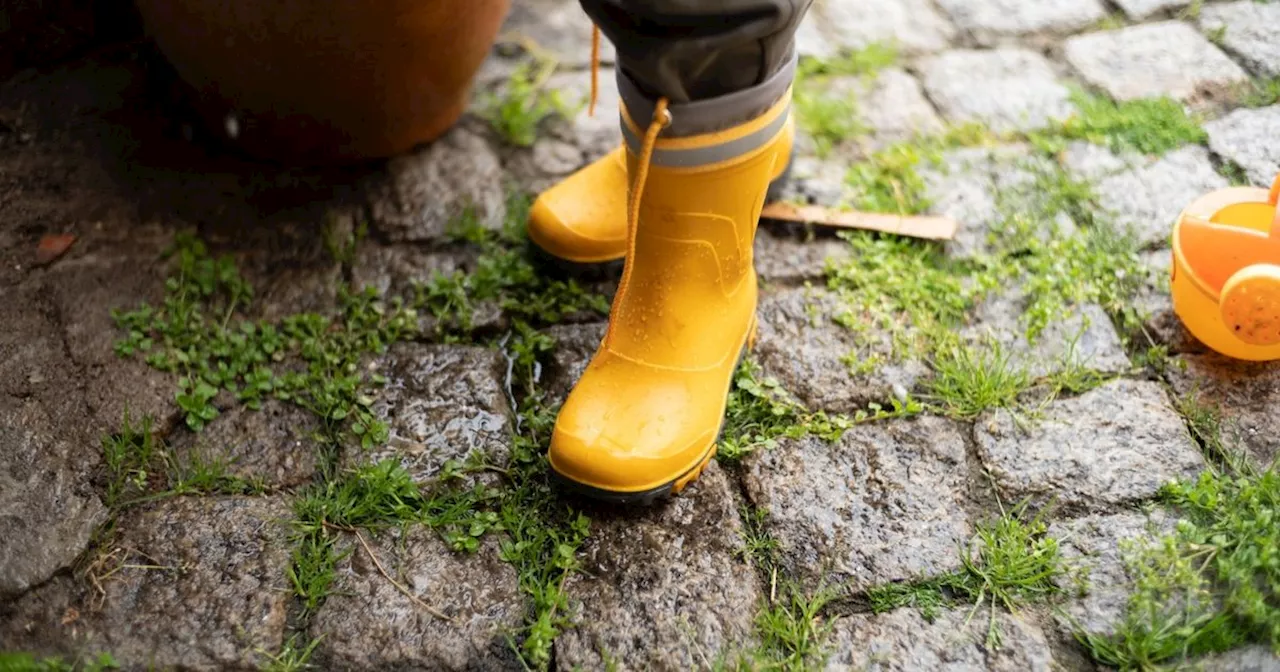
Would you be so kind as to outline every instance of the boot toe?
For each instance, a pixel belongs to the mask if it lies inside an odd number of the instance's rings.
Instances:
[[[690,386],[688,377],[667,382],[614,369],[604,375],[585,375],[562,409],[552,437],[549,457],[554,469],[563,476],[590,487],[615,492],[641,492],[659,488],[674,481],[700,463],[718,434],[722,408],[718,404],[706,405],[707,395],[700,385]],[[630,369],[628,363],[614,360],[617,369]]]

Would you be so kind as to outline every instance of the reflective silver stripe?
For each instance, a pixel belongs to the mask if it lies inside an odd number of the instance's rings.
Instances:
[[[693,167],[714,164],[744,155],[765,145],[779,133],[787,121],[791,110],[789,102],[787,107],[769,124],[746,136],[714,146],[685,149],[654,149],[651,165],[666,167]],[[642,140],[630,129],[625,120],[620,120],[622,134],[631,152],[639,156],[642,150]]]

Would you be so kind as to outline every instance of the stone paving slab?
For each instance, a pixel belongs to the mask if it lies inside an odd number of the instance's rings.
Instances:
[[[56,572],[71,565],[87,547],[98,525],[106,520],[107,512],[90,483],[86,467],[98,461],[93,447],[84,443],[78,430],[64,418],[51,417],[46,407],[35,400],[0,396],[0,540],[0,598],[16,595],[46,580]]]
[[[398,459],[417,483],[430,483],[449,460],[463,463],[470,459],[482,459],[497,466],[504,466],[510,457],[513,428],[513,414],[504,384],[507,365],[499,352],[485,347],[406,344],[392,346],[387,355],[373,363],[371,370],[386,377],[389,381],[377,392],[370,410],[387,423],[391,437],[386,445],[346,459],[374,463],[391,458]]]
[[[1001,634],[1001,644],[998,648],[986,646],[987,627],[991,622],[987,606],[975,613],[969,607],[944,611],[930,623],[914,609],[906,608],[879,615],[856,615],[840,618],[833,624],[833,652],[826,665],[827,671],[858,670],[869,672],[913,672],[925,670],[988,670],[992,672],[1044,672],[1061,669],[1055,660],[1046,635],[1038,626],[1018,616],[1000,612],[994,621]]]
[[[758,311],[759,335],[754,355],[766,374],[775,377],[802,403],[810,409],[849,413],[864,409],[871,402],[887,404],[890,399],[905,397],[927,370],[919,360],[896,361],[893,356],[891,335],[871,329],[859,334],[833,321],[836,315],[848,310],[834,294],[819,289],[787,288],[763,294]],[[869,358],[878,358],[865,372],[861,368]],[[852,364],[845,360],[850,353],[856,353],[857,360]],[[854,365],[861,367],[856,374],[850,367]]]
[[[287,502],[273,498],[205,497],[172,499],[122,516],[110,555],[101,560],[101,591],[61,578],[36,589],[11,606],[8,616],[0,619],[0,640],[21,650],[64,655],[88,651],[108,652],[126,668],[254,669],[265,651],[274,655],[283,646],[289,595],[285,571],[289,562]]]
[[[225,465],[227,474],[263,484],[272,489],[290,488],[302,485],[315,477],[319,445],[316,435],[323,427],[312,412],[284,402],[268,399],[260,410],[252,410],[242,406],[236,406],[215,418],[198,435],[182,427],[171,435],[168,443],[180,466],[189,465],[196,461]]]
[[[1242,167],[1250,183],[1263,188],[1268,188],[1280,173],[1280,105],[1265,108],[1237,110],[1219,119],[1206,123],[1204,127],[1209,137],[1209,147],[1216,154]]]
[[[1005,38],[1037,34],[1055,33],[1059,34],[1075,32],[1098,22],[1107,14],[1099,0],[1073,0],[1069,2],[1058,0],[939,0],[939,4],[960,29],[982,46],[990,46]]]
[[[1149,97],[1168,96],[1177,99],[1192,100],[1222,92],[1249,79],[1244,71],[1191,26],[1176,20],[1081,35],[1067,40],[1064,45],[1064,57],[1087,83],[1101,89],[1117,100],[1131,100]]]
[[[943,123],[925,95],[918,80],[901,68],[891,67],[881,71],[872,79],[855,76],[834,76],[819,90],[824,97],[836,97],[852,101],[858,119],[869,132],[869,138],[858,138],[859,143],[872,150],[919,135],[930,135],[943,131]],[[842,160],[841,165],[848,167],[848,160]]]
[[[540,375],[539,381],[548,394],[548,403],[553,404],[563,403],[571,390],[583,373],[600,345],[607,329],[607,323],[579,325],[556,325],[545,332],[556,341],[555,348]]]
[[[1057,78],[1052,66],[1044,57],[1032,51],[1018,48],[1002,48],[993,50],[964,50],[947,52],[921,61],[918,66],[926,92],[945,118],[954,122],[982,122],[997,131],[1026,130],[1043,127],[1051,121],[1069,118],[1075,109],[1069,102],[1069,91]]]
[[[819,282],[825,278],[828,263],[837,263],[847,260],[852,253],[848,241],[820,234],[810,237],[799,231],[788,230],[786,225],[777,227],[776,234],[768,225],[762,225],[755,239],[755,267],[760,278],[765,284],[793,285],[809,282]]]
[[[635,669],[704,669],[721,654],[754,649],[754,616],[763,599],[755,571],[743,556],[744,540],[733,483],[714,461],[688,492],[648,510],[622,511],[599,508],[587,511],[592,518],[592,532],[581,552],[583,572],[571,576],[565,585],[576,623],[556,640],[556,662],[559,669]]]
[[[1128,18],[1135,21],[1147,19],[1157,15],[1187,8],[1193,4],[1193,0],[1114,0],[1115,4],[1119,6]]]
[[[1156,508],[1149,514],[1138,511],[1124,511],[1110,515],[1092,515],[1052,524],[1047,532],[1050,537],[1060,540],[1061,557],[1071,569],[1071,574],[1059,580],[1059,585],[1070,598],[1057,619],[1059,628],[1069,634],[1079,627],[1088,633],[1111,634],[1124,615],[1134,577],[1130,576],[1125,563],[1131,545],[1155,541],[1174,530],[1175,518]]]
[[[1223,418],[1222,439],[1229,448],[1247,453],[1258,467],[1267,468],[1280,456],[1280,420],[1273,411],[1280,402],[1280,365],[1273,363],[1253,363],[1230,360],[1215,353],[1181,355],[1167,370],[1166,374],[1174,394],[1181,398],[1197,398],[1200,405],[1217,409]]]
[[[855,427],[833,444],[814,438],[781,441],[776,448],[749,456],[744,463],[746,491],[752,503],[766,512],[764,527],[778,542],[784,565],[810,589],[823,583],[857,592],[882,583],[908,580],[951,572],[960,567],[959,547],[972,534],[966,443],[961,425],[934,416]]]
[[[433,143],[387,162],[385,175],[370,178],[367,190],[370,225],[392,242],[436,242],[444,238],[450,224],[465,208],[472,208],[482,225],[494,229],[500,228],[505,212],[505,195],[501,162],[495,151],[481,134],[464,124],[455,127]]]
[[[1068,144],[1065,150],[1058,156],[1061,166],[1076,179],[1089,182],[1094,182],[1129,169],[1139,169],[1150,163],[1149,157],[1136,152],[1123,152],[1118,154],[1107,147],[1084,141],[1075,141]]]
[[[499,40],[518,45],[520,37],[533,40],[539,49],[546,51],[560,63],[568,67],[586,68],[591,62],[591,46],[592,22],[575,0],[523,0],[513,3],[500,32]],[[614,48],[608,39],[601,37],[601,62],[612,63],[616,57]]]
[[[1207,34],[1220,36],[1220,45],[1242,62],[1258,77],[1280,77],[1280,44],[1276,43],[1267,27],[1280,21],[1280,5],[1243,0],[1237,2],[1205,5],[1200,11],[1199,24],[1201,30]]]
[[[362,532],[378,563],[351,534],[340,541],[340,551],[349,554],[339,562],[333,592],[313,617],[308,635],[322,638],[312,661],[322,669],[501,670],[520,669],[506,638],[514,635],[522,623],[526,607],[514,567],[500,560],[498,543],[492,536],[482,542],[477,553],[470,555],[451,552],[435,533],[420,526],[403,531],[393,530],[374,535]],[[410,599],[380,572],[378,564],[417,599]]]
[[[873,43],[895,43],[907,53],[933,52],[945,49],[956,35],[956,28],[926,0],[865,0],[857,2],[842,0],[815,0],[808,18],[827,46],[818,50],[828,55],[841,50],[859,49]]]
[[[1053,503],[1071,509],[1097,510],[1152,498],[1164,483],[1180,478],[1195,477],[1206,465],[1162,388],[1154,382],[1115,380],[1082,395],[1051,402],[1040,417],[1017,417],[1007,409],[991,412],[979,419],[973,428],[980,458],[1005,501],[1016,502],[1028,498],[1039,505]]]
[[[1194,662],[1202,672],[1280,672],[1280,657],[1266,646],[1255,645],[1206,657]]]
[[[1182,209],[1204,194],[1230,186],[1228,181],[1215,170],[1207,150],[1197,145],[1178,149],[1149,165],[1112,175],[1101,180],[1094,186],[1094,193],[1104,214],[1109,215],[1108,223],[1122,233],[1132,233],[1139,245],[1146,247],[1167,247],[1171,238],[1173,225]]]
[[[1100,306],[1090,304],[1074,308],[1061,319],[1053,321],[1032,342],[1027,338],[1025,325],[1019,319],[1025,308],[1025,297],[1017,289],[991,296],[975,309],[973,322],[961,330],[961,337],[976,347],[989,347],[994,343],[999,345],[1003,354],[1009,356],[1012,365],[1024,367],[1032,377],[1043,377],[1072,365],[1107,373],[1125,373],[1133,367],[1110,319]]]

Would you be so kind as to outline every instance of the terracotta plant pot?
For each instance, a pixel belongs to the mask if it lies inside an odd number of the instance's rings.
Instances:
[[[248,152],[263,157],[293,161],[324,162],[378,158],[394,155],[443,134],[462,114],[469,98],[471,81],[491,47],[508,8],[510,0],[342,0],[136,0],[147,30],[182,78],[194,91],[197,103],[214,127]]]

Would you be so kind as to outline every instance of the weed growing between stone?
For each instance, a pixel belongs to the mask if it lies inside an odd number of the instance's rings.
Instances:
[[[501,557],[516,566],[531,607],[527,626],[511,635],[514,648],[531,668],[546,668],[555,636],[569,620],[561,586],[587,533],[588,520],[561,502],[548,477],[544,451],[555,415],[535,386],[535,362],[549,351],[552,341],[529,325],[553,323],[574,312],[607,312],[607,301],[570,280],[557,280],[537,271],[528,257],[523,231],[529,199],[513,196],[504,228],[486,231],[469,211],[450,227],[456,242],[478,248],[474,272],[438,275],[417,287],[408,298],[379,296],[372,288],[354,292],[340,288],[336,315],[298,314],[271,323],[242,317],[255,295],[230,258],[212,259],[201,240],[180,235],[171,254],[174,263],[164,303],[114,315],[126,334],[116,346],[120,356],[141,356],[151,366],[180,375],[175,400],[193,432],[216,420],[225,397],[255,408],[272,397],[308,409],[323,422],[317,440],[322,459],[320,481],[299,494],[294,504],[297,521],[288,580],[302,607],[302,628],[333,588],[341,535],[415,524],[429,525],[456,552],[476,551],[484,534],[502,532]],[[425,338],[448,341],[472,340],[471,315],[485,301],[498,305],[512,321],[512,333],[499,344],[511,357],[519,425],[510,465],[450,464],[443,469],[439,484],[423,490],[395,460],[338,472],[342,446],[375,447],[388,440],[388,427],[369,410],[383,378],[368,374],[361,361],[400,341]],[[164,490],[156,481],[172,458],[147,426],[126,425],[119,435],[104,440],[109,500],[118,507],[184,492],[259,492],[260,486],[225,476],[225,465],[190,460]],[[465,477],[480,471],[501,473],[501,486],[469,485]],[[299,642],[281,664],[312,650],[315,642]],[[432,331],[422,334],[420,317],[425,314]]]
[[[862,49],[830,59],[805,58],[800,62],[793,97],[796,118],[801,128],[813,139],[815,151],[819,157],[826,157],[838,144],[865,134],[869,129],[860,121],[854,91],[845,91],[842,96],[832,95],[832,77],[857,77],[867,85],[879,71],[894,64],[898,58],[897,50],[890,45],[872,44]]]
[[[969,545],[961,549],[962,569],[956,573],[908,584],[891,584],[870,589],[868,596],[873,612],[880,613],[903,607],[918,607],[926,619],[934,619],[940,609],[963,604],[973,604],[970,619],[985,605],[989,612],[986,646],[999,648],[1001,635],[996,622],[997,611],[1001,608],[1013,612],[1021,605],[1047,600],[1061,592],[1059,580],[1068,572],[1059,553],[1058,541],[1047,534],[1048,526],[1039,515],[1028,519],[1025,504],[1001,513],[1000,517],[981,525]]]
[[[153,419],[144,416],[136,425],[126,411],[119,433],[101,438],[107,481],[104,502],[113,513],[144,502],[175,496],[194,494],[258,494],[266,490],[266,483],[229,474],[227,462],[214,458],[207,458],[196,452],[180,460],[153,432]]]
[[[1161,498],[1184,516],[1173,533],[1157,540],[1128,544],[1124,550],[1127,569],[1134,583],[1123,617],[1112,634],[1077,631],[1077,637],[1096,661],[1125,670],[1152,670],[1182,663],[1201,655],[1229,650],[1249,643],[1264,644],[1280,655],[1280,525],[1280,476],[1274,465],[1262,472],[1225,446],[1220,435],[1221,419],[1216,410],[1193,397],[1179,404],[1192,432],[1214,467],[1195,480],[1173,483],[1162,490]]]
[[[809,594],[784,574],[779,564],[777,543],[764,527],[766,511],[745,506],[740,512],[744,530],[741,557],[752,563],[770,588],[755,621],[755,633],[759,643],[754,650],[721,653],[711,667],[717,671],[753,672],[764,669],[797,672],[822,668],[828,654],[824,648],[832,626],[823,613],[826,607],[838,597],[837,591],[824,587]]]
[[[856,193],[851,204],[855,209],[908,215],[925,213],[932,204],[926,194],[926,182],[918,170],[928,167],[941,168],[943,154],[946,150],[994,144],[997,137],[980,124],[967,124],[950,128],[944,133],[934,136],[922,136],[912,140],[895,144],[875,152],[849,167],[845,182]]]
[[[309,662],[311,657],[321,638],[314,639],[309,642],[299,642],[297,634],[286,640],[280,651],[274,654],[263,651],[258,652],[267,660],[259,669],[263,672],[296,672],[313,667]]]
[[[105,653],[99,654],[96,658],[67,660],[60,657],[39,657],[25,653],[10,653],[0,652],[0,670],[11,672],[103,672],[120,668],[111,655]]]
[[[550,58],[539,56],[518,66],[509,77],[500,93],[488,94],[483,101],[483,115],[499,135],[510,144],[521,147],[530,147],[536,139],[538,128],[544,120],[555,114],[570,118],[577,112],[563,101],[558,91],[546,89],[547,80],[554,74],[558,64]]]
[[[1019,396],[1032,386],[1032,378],[1025,365],[1014,360],[996,341],[987,348],[977,348],[955,343],[942,349],[930,362],[934,375],[927,381],[924,399],[932,403],[942,415],[964,420],[976,418],[988,409],[1011,408],[1017,405]]]
[[[1105,97],[1077,91],[1070,98],[1079,112],[1066,120],[1047,129],[1030,133],[1028,138],[1040,148],[1056,154],[1068,141],[1081,140],[1108,147],[1117,152],[1134,151],[1144,154],[1159,155],[1188,144],[1202,144],[1208,139],[1197,119],[1190,116],[1180,102],[1167,98],[1142,99],[1117,103]]]

